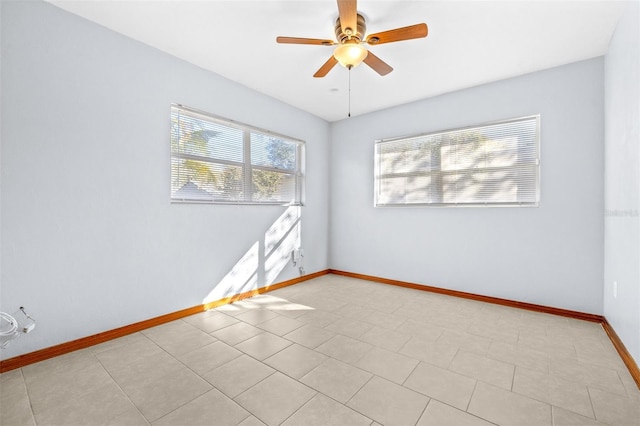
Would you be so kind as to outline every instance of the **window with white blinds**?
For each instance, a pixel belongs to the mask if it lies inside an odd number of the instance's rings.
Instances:
[[[382,140],[375,142],[375,206],[472,206],[476,205],[509,206],[537,206],[539,201],[539,139],[540,117],[536,115],[477,126],[404,138]]]
[[[183,106],[173,104],[171,110],[171,200],[177,202],[300,205],[302,200],[304,142],[221,118]]]

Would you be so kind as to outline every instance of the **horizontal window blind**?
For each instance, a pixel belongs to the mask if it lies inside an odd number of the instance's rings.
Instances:
[[[536,205],[539,201],[539,116],[530,116],[473,127],[404,138],[376,141],[375,146],[375,206],[432,205],[457,206],[474,205]]]
[[[189,108],[173,104],[171,110],[171,201],[192,202],[301,205],[303,180],[302,159],[305,147],[303,142],[230,121]]]

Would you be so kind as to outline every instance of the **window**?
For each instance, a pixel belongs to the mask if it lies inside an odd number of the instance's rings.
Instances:
[[[375,146],[375,206],[458,206],[491,205],[537,206],[539,199],[539,116],[530,116],[478,126],[404,138],[376,141]]]
[[[300,205],[303,185],[302,162],[304,151],[304,142],[220,118],[179,105],[171,105],[171,200],[178,202],[193,202],[259,204]]]

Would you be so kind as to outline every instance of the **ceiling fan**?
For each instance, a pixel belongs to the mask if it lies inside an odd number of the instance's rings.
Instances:
[[[284,37],[280,36],[276,38],[277,43],[290,44],[303,44],[329,46],[338,45],[334,51],[333,55],[319,68],[313,77],[324,77],[338,63],[350,69],[363,62],[383,77],[391,72],[393,68],[364,47],[363,43],[373,46],[380,44],[427,37],[428,31],[428,26],[424,23],[394,29],[365,36],[366,32],[366,22],[363,16],[357,13],[357,0],[337,0],[339,15],[335,25],[336,40],[293,37]]]

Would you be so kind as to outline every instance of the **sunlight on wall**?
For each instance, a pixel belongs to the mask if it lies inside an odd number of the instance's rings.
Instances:
[[[265,233],[265,252],[266,256],[269,256],[273,250],[277,247],[289,231],[300,221],[301,213],[301,207],[297,206],[291,206],[277,219]]]
[[[258,273],[260,261],[259,250],[259,242],[255,242],[251,247],[226,275],[203,300],[204,304],[225,298],[240,293],[252,290],[258,288]]]
[[[293,250],[300,248],[301,240],[301,206],[290,206],[285,211],[266,231],[264,235],[264,241],[256,241],[235,265],[231,269],[219,283],[215,284],[210,292],[203,300],[204,305],[221,299],[253,290],[273,284],[284,269],[291,261],[291,254]]]

